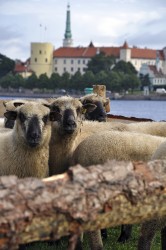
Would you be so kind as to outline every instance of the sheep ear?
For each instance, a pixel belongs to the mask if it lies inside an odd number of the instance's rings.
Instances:
[[[96,108],[97,106],[96,105],[91,103],[86,103],[88,104],[84,104],[83,107],[83,113],[88,113],[93,112]]]
[[[50,109],[51,108],[50,104],[43,103],[43,107],[44,106]]]
[[[4,115],[7,119],[12,120],[16,120],[17,116],[17,112],[15,111],[8,111],[4,113]]]
[[[50,117],[50,121],[57,121],[61,120],[62,115],[58,112],[52,111],[51,110],[49,117]]]
[[[17,107],[25,104],[24,102],[14,102],[13,104],[17,109]]]

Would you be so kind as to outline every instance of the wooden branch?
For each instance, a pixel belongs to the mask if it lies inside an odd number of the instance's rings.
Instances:
[[[69,169],[68,173],[41,180],[34,178],[19,179],[15,176],[3,177],[0,178],[0,249],[17,249],[19,244],[40,240],[57,239],[66,235],[76,235],[85,230],[93,230],[101,228],[110,227],[126,223],[132,224],[141,222],[154,217],[166,215],[166,161],[161,161],[157,160],[146,164],[142,162],[121,162],[111,161],[104,165],[92,166],[86,169],[78,165]]]

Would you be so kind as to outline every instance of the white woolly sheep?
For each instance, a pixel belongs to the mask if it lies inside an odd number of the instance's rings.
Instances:
[[[166,122],[157,122],[154,121],[150,122],[137,122],[125,124],[128,126],[126,126],[126,130],[131,131],[136,131],[134,132],[149,134],[159,136],[166,137]]]
[[[49,143],[51,135],[51,124],[50,120],[54,120],[55,119],[53,111],[50,114],[50,109],[41,104],[37,104],[36,102],[29,102],[19,107],[14,111],[8,111],[5,113],[5,117],[16,121],[13,129],[6,133],[0,135],[1,139],[0,144],[0,175],[15,175],[20,178],[33,176],[32,177],[44,178],[48,175],[48,167],[49,147]]]
[[[123,160],[127,161],[130,160],[134,161],[141,160],[145,161],[150,160],[152,155],[160,144],[166,140],[165,138],[145,134],[137,133],[124,132],[114,131],[107,131],[94,134],[88,137],[79,144],[74,153],[72,159],[72,164],[76,164],[78,163],[83,166],[87,166],[95,164],[102,164],[109,159]]]

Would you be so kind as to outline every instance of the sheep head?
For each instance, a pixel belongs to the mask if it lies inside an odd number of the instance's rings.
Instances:
[[[80,98],[80,102],[81,101],[83,105],[86,104],[94,104],[96,105],[96,109],[91,112],[89,112],[85,114],[85,118],[88,120],[95,120],[101,122],[105,122],[107,117],[107,115],[105,109],[105,108],[108,104],[109,99],[100,96],[96,94],[88,94],[90,95],[86,95]]]
[[[56,112],[50,112],[50,108],[45,106],[45,105],[34,102],[28,102],[19,107],[14,111],[8,111],[4,114],[6,118],[15,121],[14,131],[13,134],[16,140],[19,140],[19,142],[32,148],[38,147],[42,145],[47,141],[49,142],[51,134],[51,121],[57,120],[57,116]]]
[[[51,104],[51,110],[54,111],[58,112],[61,116],[61,120],[60,118],[57,123],[54,126],[58,132],[59,133],[62,135],[71,134],[78,130],[78,129],[80,126],[80,124],[86,113],[92,112],[96,107],[96,105],[90,103],[82,104],[79,100],[79,99],[67,96],[63,96],[58,98]]]

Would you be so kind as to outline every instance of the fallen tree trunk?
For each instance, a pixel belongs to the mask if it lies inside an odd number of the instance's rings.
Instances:
[[[114,226],[127,223],[128,224],[138,223],[157,216],[162,216],[166,215],[166,161],[154,161],[146,164],[141,162],[121,162],[111,161],[104,165],[92,166],[85,169],[78,165],[69,169],[68,173],[41,180],[34,178],[19,179],[15,176],[3,177],[0,178],[0,249],[17,249],[18,245],[21,244],[39,240],[58,239],[63,236],[68,235],[76,235],[81,232],[87,230],[92,230]]]

